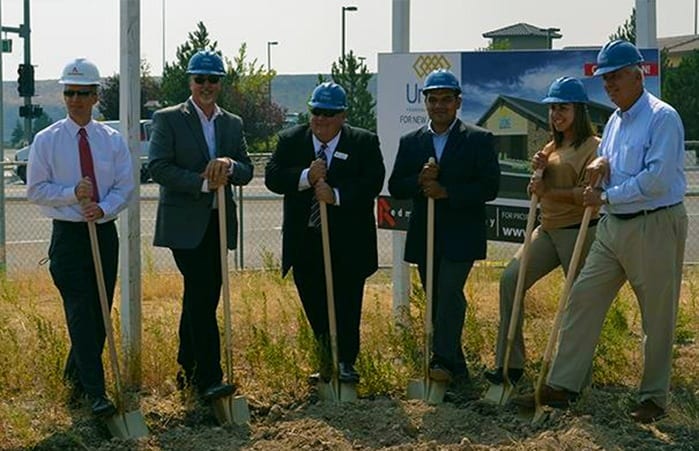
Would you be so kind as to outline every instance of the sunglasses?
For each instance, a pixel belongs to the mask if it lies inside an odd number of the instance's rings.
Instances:
[[[330,118],[342,113],[343,110],[336,110],[317,108],[313,108],[310,113],[314,116],[319,116],[326,117]]]
[[[95,92],[90,90],[64,90],[63,93],[64,97],[71,98],[77,96],[81,98],[85,98],[95,94]]]
[[[212,75],[204,76],[201,75],[193,77],[194,82],[199,85],[204,84],[206,80],[207,81],[211,84],[217,84],[220,80],[221,77],[216,75]]]

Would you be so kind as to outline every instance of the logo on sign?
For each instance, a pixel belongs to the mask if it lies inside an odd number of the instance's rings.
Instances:
[[[646,61],[640,63],[640,67],[641,67],[645,76],[658,76],[659,71],[657,62],[650,62]],[[584,63],[584,76],[593,76],[594,72],[597,68],[597,63]]]
[[[433,54],[431,55],[422,55],[418,56],[412,66],[417,78],[421,81],[428,74],[437,69],[451,69],[451,64],[445,56],[437,54]],[[420,82],[406,84],[406,99],[407,103],[412,104],[421,103],[421,91]]]

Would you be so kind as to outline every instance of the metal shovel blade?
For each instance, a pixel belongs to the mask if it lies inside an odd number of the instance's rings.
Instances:
[[[446,391],[447,385],[446,383],[431,380],[427,381],[421,379],[419,380],[409,380],[407,390],[407,395],[408,399],[419,399],[424,401],[431,405],[441,404],[443,402]]]
[[[357,400],[356,384],[350,383],[339,383],[339,391],[338,393],[337,385],[332,382],[322,382],[322,381],[317,384],[317,390],[320,400],[326,402],[338,403],[353,402]]]
[[[212,401],[212,404],[217,421],[222,425],[232,424],[241,425],[249,423],[250,419],[251,418],[247,401],[245,397],[240,395],[238,396],[227,396],[216,399]]]
[[[510,384],[491,384],[490,385],[484,397],[485,401],[498,405],[505,405],[509,401],[512,396],[514,387]]]
[[[130,411],[122,414],[118,413],[110,417],[103,419],[112,436],[121,439],[133,439],[148,436],[149,432],[143,416],[140,411]]]

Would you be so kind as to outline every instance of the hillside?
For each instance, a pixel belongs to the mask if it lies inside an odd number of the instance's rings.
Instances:
[[[272,82],[272,99],[291,112],[305,111],[308,98],[318,79],[318,74],[300,74],[296,75],[278,75]],[[61,94],[62,86],[55,80],[40,80],[35,83],[37,96],[33,98],[33,103],[41,105],[46,113],[54,120],[61,118],[66,114]],[[13,80],[3,82],[4,129],[5,141],[9,139],[19,117],[18,109],[24,100],[17,95],[17,82]],[[374,76],[369,84],[369,88],[373,96],[376,97],[376,77]]]

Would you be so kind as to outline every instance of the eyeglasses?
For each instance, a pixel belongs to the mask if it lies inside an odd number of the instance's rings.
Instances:
[[[77,96],[81,98],[85,98],[90,96],[94,94],[96,92],[89,90],[64,90],[63,93],[64,97],[71,98]]]
[[[204,84],[206,80],[207,81],[211,84],[217,84],[220,80],[221,77],[216,75],[208,75],[206,76],[200,75],[193,77],[194,82],[199,85]]]
[[[342,113],[343,110],[337,110],[318,108],[313,108],[310,113],[314,116],[319,116],[326,117],[330,118]]]

